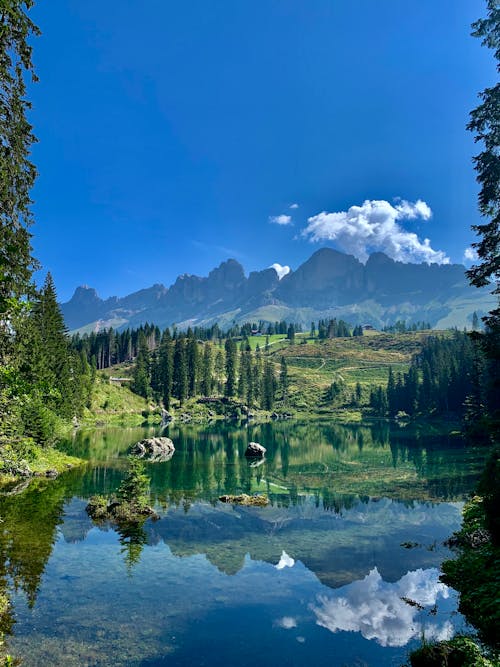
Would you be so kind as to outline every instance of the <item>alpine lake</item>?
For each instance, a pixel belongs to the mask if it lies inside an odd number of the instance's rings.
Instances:
[[[158,428],[109,428],[78,431],[62,448],[88,462],[51,480],[35,479],[25,489],[0,497],[1,587],[11,600],[11,611],[1,619],[8,651],[26,666],[134,666],[279,667],[284,666],[399,667],[422,639],[444,639],[469,628],[457,610],[457,594],[439,580],[441,562],[453,554],[442,544],[460,525],[463,502],[477,483],[487,453],[439,429],[407,427],[379,423],[344,426],[328,422],[300,423],[289,421],[250,425],[170,426],[162,431]],[[114,493],[127,470],[127,452],[139,439],[162,433],[173,440],[176,450],[170,461],[146,464],[151,483],[151,500],[160,518],[126,530],[94,524],[85,511],[89,496]],[[266,507],[249,507],[221,503],[219,495],[266,493],[271,503]],[[265,460],[248,461],[243,454],[249,441],[257,441],[267,448]]]

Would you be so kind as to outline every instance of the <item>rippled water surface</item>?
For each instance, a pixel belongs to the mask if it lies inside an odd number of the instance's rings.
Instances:
[[[421,638],[448,638],[465,623],[456,610],[456,593],[439,581],[439,565],[449,554],[442,542],[459,526],[462,501],[474,486],[484,455],[456,439],[429,432],[378,426],[280,423],[250,427],[170,427],[168,433],[177,448],[171,461],[148,465],[152,497],[160,517],[133,531],[120,533],[109,526],[95,526],[84,511],[89,495],[115,491],[125,471],[127,448],[152,430],[121,428],[80,432],[65,447],[89,463],[52,481],[38,480],[22,492],[0,498],[2,584],[12,599],[12,614],[3,619],[10,651],[24,660],[23,665],[110,666],[201,665],[223,667],[259,665],[399,666]],[[219,503],[218,495],[241,492],[266,492],[272,501],[268,507],[239,507]],[[256,440],[268,448],[265,462],[251,466],[243,455],[248,440]]]

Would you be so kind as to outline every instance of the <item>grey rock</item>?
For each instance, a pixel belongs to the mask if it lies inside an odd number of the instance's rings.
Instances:
[[[263,458],[266,452],[266,448],[258,443],[254,442],[249,442],[249,443],[245,452],[245,456],[248,457],[259,458]]]
[[[157,462],[166,461],[171,459],[175,451],[174,445],[171,439],[167,437],[154,437],[141,440],[132,447],[131,453],[136,456],[150,461]]]

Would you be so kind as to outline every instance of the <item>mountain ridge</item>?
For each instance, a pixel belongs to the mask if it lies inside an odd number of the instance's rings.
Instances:
[[[355,257],[330,248],[320,248],[298,267],[280,279],[274,267],[251,272],[246,276],[243,266],[234,259],[225,260],[203,277],[187,274],[180,275],[169,288],[159,283],[122,297],[100,298],[95,289],[85,286],[77,287],[71,299],[60,305],[67,327],[72,331],[135,326],[149,322],[164,327],[174,324],[182,328],[191,325],[208,325],[215,322],[227,327],[232,321],[288,319],[308,326],[311,320],[327,317],[342,317],[355,324],[369,323],[377,327],[402,319],[409,321],[429,321],[431,325],[468,326],[474,311],[480,315],[491,307],[495,300],[487,291],[473,288],[466,281],[464,265],[410,264],[395,261],[383,253],[373,253],[364,264]]]

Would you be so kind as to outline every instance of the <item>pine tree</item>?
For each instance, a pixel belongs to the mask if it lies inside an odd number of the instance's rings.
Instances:
[[[274,405],[276,386],[276,382],[273,364],[266,358],[264,369],[261,403],[264,410],[272,410]]]
[[[22,297],[33,292],[30,283],[33,269],[39,267],[32,256],[30,227],[32,222],[30,191],[36,178],[36,170],[30,159],[31,146],[36,141],[27,117],[31,104],[26,97],[26,76],[36,81],[32,61],[31,37],[41,33],[25,11],[33,6],[32,0],[10,0],[0,13],[0,223],[0,363],[6,364],[12,330],[11,317],[20,306]]]
[[[186,351],[187,357],[188,391],[188,395],[192,397],[197,394],[198,386],[199,367],[200,365],[198,344],[192,333],[187,340],[187,347]]]
[[[51,274],[48,273],[41,291],[33,309],[33,322],[37,331],[36,342],[39,348],[32,358],[32,365],[36,374],[35,381],[42,389],[46,406],[64,416],[71,416],[72,407],[68,397],[71,393],[70,385],[71,381],[71,374],[69,360],[69,340],[63,317],[58,304],[54,283]]]
[[[131,384],[131,389],[139,395],[147,399],[150,397],[151,391],[150,380],[151,382],[150,371],[150,357],[148,345],[146,337],[143,331],[141,331],[138,338],[138,351],[133,376],[133,380]]]
[[[215,356],[214,367],[214,372],[217,390],[217,394],[222,394],[224,389],[225,358],[222,349],[218,349]]]
[[[263,365],[262,355],[259,344],[256,347],[253,363],[253,396],[255,401],[261,401],[262,387]]]
[[[231,338],[227,338],[225,345],[225,351],[226,355],[225,364],[226,376],[225,395],[229,397],[235,395],[236,385],[236,365],[237,355],[236,342]]]
[[[168,327],[163,333],[160,344],[159,353],[159,380],[160,390],[164,407],[168,410],[170,407],[170,403],[172,394],[173,376],[173,344],[171,335]]]
[[[280,370],[279,385],[282,397],[283,402],[286,403],[288,399],[288,388],[289,384],[288,371],[286,358],[282,355],[280,365]]]
[[[481,187],[478,198],[479,210],[486,222],[472,227],[481,239],[472,246],[477,250],[478,262],[467,273],[470,282],[477,287],[487,286],[492,282],[495,286],[494,293],[500,296],[500,158],[499,150],[500,139],[500,82],[496,82],[493,86],[480,92],[481,104],[472,111],[467,129],[475,133],[475,141],[482,144],[482,151],[473,158],[478,182]],[[497,0],[487,0],[487,17],[479,20],[473,24],[473,36],[480,38],[483,46],[493,49],[497,72],[500,73],[500,11]],[[500,308],[496,307],[485,320],[490,329],[500,330]]]
[[[394,417],[397,411],[396,391],[396,387],[392,367],[389,367],[388,379],[387,388],[387,393],[388,409],[390,417]]]
[[[204,346],[203,358],[201,391],[203,395],[207,397],[211,396],[213,387],[213,368],[212,345],[209,343],[205,343]]]
[[[176,340],[175,344],[173,370],[173,395],[183,404],[188,395],[188,390],[189,386],[188,379],[186,344],[185,338],[181,337]]]

